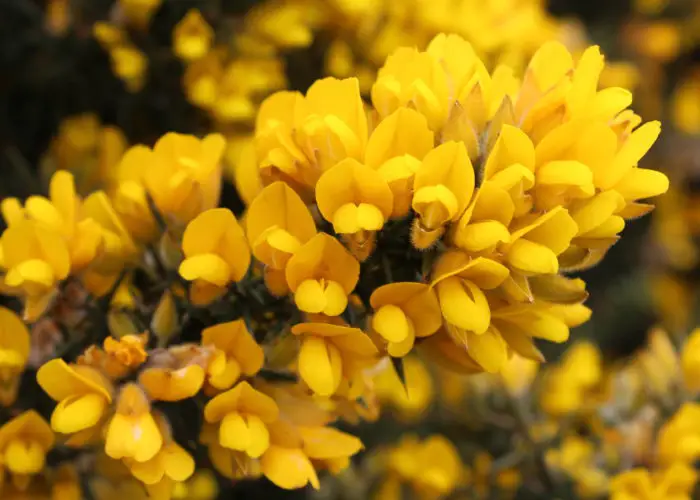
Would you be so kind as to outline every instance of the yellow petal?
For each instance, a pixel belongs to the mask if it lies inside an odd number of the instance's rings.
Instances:
[[[507,361],[507,346],[500,334],[492,329],[490,329],[481,334],[467,333],[467,346],[470,356],[488,372],[493,373],[500,371]]]
[[[325,233],[321,233],[316,235],[299,249],[289,261],[285,270],[287,282],[291,290],[295,291],[304,280],[311,279],[318,279],[323,278],[327,280],[337,282],[345,291],[346,295],[351,293],[359,278],[359,263],[338,240]]]
[[[311,427],[303,426],[299,428],[303,442],[303,449],[309,458],[316,459],[326,459],[340,457],[348,457],[353,455],[360,451],[363,447],[362,442],[356,437],[346,433],[330,427]]]
[[[95,393],[99,394],[111,403],[111,395],[108,390],[109,384],[97,371],[87,367],[73,367],[67,364],[61,359],[53,359],[44,364],[37,372],[37,381],[44,391],[55,401],[60,401],[73,396]]]
[[[637,168],[633,168],[615,185],[614,189],[622,195],[626,201],[630,201],[657,196],[662,194],[669,190],[669,178],[664,174],[654,170]]]
[[[217,286],[222,287],[228,284],[230,278],[231,270],[225,260],[215,254],[202,254],[187,258],[180,264],[179,273],[185,280],[192,281],[200,279]]]
[[[162,454],[162,459],[166,474],[172,479],[176,481],[185,481],[194,474],[195,464],[193,458],[181,447],[175,443],[171,443],[163,447]]]
[[[72,434],[91,427],[97,424],[104,414],[108,403],[104,396],[98,393],[77,395],[61,400],[54,410],[51,416],[51,426],[54,431],[65,434]]]
[[[403,341],[409,336],[411,328],[408,319],[401,309],[395,305],[388,304],[383,306],[377,310],[372,318],[372,328],[386,340],[394,343]]]
[[[298,364],[301,378],[306,382],[313,391],[321,396],[330,396],[336,391],[340,383],[342,376],[342,367],[340,353],[337,347],[320,338],[314,337],[308,337],[303,339],[299,354]]]
[[[472,282],[455,277],[449,277],[437,283],[437,292],[443,314],[446,321],[464,330],[482,333],[488,328],[490,321],[490,308],[482,291]]]
[[[300,310],[310,313],[323,313],[330,316],[339,315],[344,311],[347,305],[347,295],[341,286],[337,283],[332,281],[322,284],[318,281],[314,280],[306,280],[300,284],[294,294],[295,302]]]
[[[602,189],[609,189],[616,185],[641,159],[648,152],[659,137],[661,130],[661,123],[656,121],[646,123],[634,131],[621,146],[612,163],[607,170],[605,176],[600,180],[599,187]]]
[[[21,364],[24,364],[29,356],[30,348],[30,336],[28,328],[19,316],[9,309],[4,307],[0,307],[0,349],[7,349],[17,354]]]
[[[417,193],[422,188],[430,186],[444,185],[456,198],[457,205],[454,217],[461,215],[471,198],[474,189],[475,181],[474,170],[463,142],[448,141],[442,144],[429,152],[425,157],[421,166],[416,173],[414,181],[414,189]]]
[[[459,230],[455,237],[455,244],[459,247],[471,252],[479,252],[491,248],[499,243],[506,243],[510,241],[510,234],[507,228],[499,222],[491,219],[490,221],[474,222]]]
[[[260,462],[263,474],[278,487],[290,490],[301,488],[310,483],[316,490],[320,487],[317,475],[313,466],[301,449],[289,448],[285,448],[278,446],[271,446],[263,456]]]
[[[248,240],[255,243],[261,235],[273,227],[282,229],[302,244],[309,240],[316,232],[316,227],[310,212],[297,193],[284,182],[276,182],[264,188],[260,194],[254,199],[247,212],[245,221]],[[272,263],[263,261],[268,265]],[[260,258],[256,252],[256,257]]]
[[[316,199],[320,212],[327,221],[334,222],[336,212],[343,206],[350,203],[358,205],[364,203],[376,206],[386,219],[390,216],[393,206],[393,195],[387,183],[377,171],[351,158],[347,158],[323,173],[316,184],[315,191]]]
[[[402,107],[393,112],[379,123],[370,136],[365,153],[365,162],[370,168],[377,169],[391,158],[407,155],[417,160],[422,160],[427,153],[433,148],[434,144],[433,132],[429,129],[425,117],[415,110]]]
[[[559,268],[557,258],[554,252],[547,247],[543,245],[521,238],[513,243],[508,251],[506,258],[508,263],[516,269],[527,274],[552,274],[557,273]]]

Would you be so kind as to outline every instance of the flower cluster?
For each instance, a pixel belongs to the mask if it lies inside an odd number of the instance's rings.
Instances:
[[[604,60],[596,47],[587,50],[576,65],[568,51],[556,41],[545,45],[534,55],[521,82],[504,66],[490,74],[467,42],[456,36],[438,35],[425,51],[401,48],[386,60],[372,89],[373,108],[367,116],[356,79],[316,81],[305,96],[294,92],[277,92],[263,103],[256,123],[255,150],[238,169],[237,184],[244,198],[251,201],[247,221],[254,255],[265,265],[266,284],[273,293],[281,295],[289,289],[300,312],[349,319],[366,315],[372,332],[389,355],[401,358],[417,344],[461,371],[500,371],[512,351],[534,360],[543,359],[532,338],[561,342],[568,338],[569,328],[587,320],[590,311],[580,304],[586,298],[585,283],[560,274],[596,264],[616,241],[627,219],[641,216],[653,207],[639,201],[666,192],[669,182],[663,174],[636,166],[658,137],[659,123],[645,123],[629,109],[631,94],[620,88],[596,90]],[[318,235],[306,203],[312,203],[318,214]],[[354,289],[360,304],[348,299]]]
[[[404,486],[432,499],[470,488],[482,496],[530,487],[523,456],[535,470],[535,487],[559,495],[551,470],[585,484],[585,492],[609,491],[621,498],[639,482],[631,472],[611,481],[598,468],[599,450],[570,428],[546,457],[537,442],[552,438],[551,426],[575,415],[592,428],[605,397],[602,362],[593,346],[577,346],[541,377],[541,426],[530,428],[522,408],[543,357],[536,339],[561,343],[590,316],[585,281],[563,274],[596,265],[619,239],[626,222],[654,209],[645,200],[669,189],[665,174],[637,166],[661,133],[658,121],[645,123],[630,109],[631,93],[623,88],[598,88],[605,60],[596,46],[575,57],[559,42],[544,43],[522,71],[479,56],[502,48],[501,38],[541,11],[538,2],[526,2],[517,23],[495,36],[487,25],[448,28],[446,4],[432,10],[430,33],[444,29],[479,33],[475,48],[460,35],[437,34],[423,50],[407,47],[391,50],[363,102],[359,78],[317,80],[305,94],[285,90],[268,96],[257,109],[256,98],[284,85],[277,59],[245,61],[216,51],[215,32],[198,10],[189,11],[172,32],[173,50],[186,66],[185,85],[189,98],[210,111],[226,132],[254,118],[256,134],[236,168],[236,185],[246,205],[243,215],[221,205],[223,159],[231,146],[220,132],[199,137],[169,132],[150,145],[127,146],[125,137],[89,115],[65,124],[52,149],[54,164],[47,195],[3,199],[0,208],[7,227],[0,237],[0,289],[15,310],[0,308],[0,450],[1,496],[50,495],[54,498],[171,498],[213,488],[200,468],[209,467],[228,482],[263,477],[282,489],[319,488],[324,474],[340,475],[365,445],[335,424],[379,420],[381,404],[395,408],[408,422],[422,414],[436,392],[428,371],[440,373],[441,391],[457,408],[467,393],[479,403],[471,425],[493,412],[488,398],[511,406],[493,421],[505,425],[514,456],[502,463],[495,452],[475,454],[466,466],[461,451],[444,437],[406,438],[398,448],[378,454],[376,469],[389,471],[381,487],[386,497],[401,497]],[[135,93],[145,84],[145,60],[129,39],[147,26],[161,2],[120,0],[119,23],[95,25],[94,35],[109,52],[117,73]],[[302,13],[318,12],[311,25],[333,19],[307,1],[279,7],[269,3],[249,13],[248,31],[235,42],[249,48],[267,37],[273,47],[307,44],[312,32],[297,24]],[[695,480],[687,468],[697,449],[674,449],[695,413],[679,411],[663,430],[670,434],[656,473],[643,479],[650,487],[685,492]],[[675,395],[679,378],[653,379],[660,362],[665,375],[676,351],[653,344],[623,376],[649,382],[656,396]],[[681,361],[687,374],[696,369],[691,338]],[[365,15],[347,3],[332,2],[333,13]],[[296,29],[272,29],[277,15]],[[395,13],[410,24],[409,11]],[[420,359],[434,361],[429,371]]]

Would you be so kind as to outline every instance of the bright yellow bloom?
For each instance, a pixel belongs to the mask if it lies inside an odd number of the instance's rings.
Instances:
[[[343,380],[350,381],[368,364],[374,359],[378,352],[374,344],[369,337],[359,329],[341,325],[325,323],[300,323],[292,327],[292,333],[301,338],[301,344],[298,360],[299,373],[303,381],[317,394],[321,396],[330,396],[336,392]]]
[[[395,491],[401,482],[409,483],[422,498],[438,498],[446,496],[457,487],[463,474],[463,466],[457,450],[453,444],[443,436],[433,435],[420,442],[413,434],[404,437],[398,445],[388,453],[388,466],[390,474],[381,487],[380,491],[386,492],[380,498],[401,498],[400,494],[392,495],[388,492]]]
[[[65,434],[73,434],[92,429],[102,421],[112,400],[112,387],[108,380],[96,370],[90,367],[79,365],[69,365],[60,359],[54,359],[43,365],[37,372],[37,381],[44,391],[54,400],[58,403],[51,416],[51,427],[57,432]]]
[[[588,342],[579,342],[567,351],[558,366],[548,372],[544,383],[546,388],[541,393],[541,403],[545,411],[557,416],[566,414],[584,409],[591,403],[591,392],[600,382],[602,378],[602,362],[600,353],[594,345]]]
[[[498,262],[482,257],[471,259],[465,254],[456,251],[443,254],[436,266],[432,284],[436,289],[447,332],[460,347],[466,348],[470,356],[488,372],[498,372],[507,358],[507,345],[496,329],[491,327],[491,310],[485,294],[482,290],[489,290],[497,287],[508,277],[508,269]]]
[[[295,303],[300,310],[309,313],[322,313],[328,316],[338,316],[347,308],[348,296],[353,290],[359,278],[360,264],[338,240],[324,233],[319,233],[298,249],[288,262],[285,273],[287,284],[294,295]]]
[[[96,346],[90,346],[78,359],[78,364],[95,368],[112,380],[120,379],[132,372],[143,364],[147,358],[145,347],[148,340],[148,334],[137,335],[133,334],[128,334],[117,340],[111,337],[105,338],[102,349]]]
[[[189,62],[199,59],[206,55],[209,51],[213,42],[214,34],[213,30],[206,21],[199,10],[195,9],[191,9],[187,13],[174,28],[173,33],[173,49],[175,54],[182,59]]]
[[[276,182],[264,188],[253,201],[246,212],[246,234],[251,246],[253,255],[266,266],[265,277],[268,287],[274,294],[283,295],[289,292],[286,286],[279,290],[274,287],[275,283],[285,281],[283,272],[290,258],[296,252],[316,234],[316,225],[309,210],[296,192],[283,182]]]
[[[12,475],[13,482],[18,489],[25,490],[29,484],[32,476],[41,472],[45,464],[46,454],[54,445],[55,438],[52,430],[42,417],[35,410],[29,410],[15,417],[0,427],[0,456],[2,456],[2,464]]]
[[[197,305],[208,304],[225,292],[226,287],[232,282],[237,282],[244,278],[250,264],[250,251],[243,230],[230,210],[222,208],[215,208],[202,213],[189,223],[183,236],[182,247],[185,259],[179,266],[180,275],[185,279],[193,282],[190,291],[190,299]]]
[[[302,448],[305,454],[317,468],[322,467],[327,469],[336,474],[348,467],[351,457],[364,448],[361,440],[354,436],[333,428],[319,425],[319,426],[298,426],[302,442]]]
[[[161,450],[163,443],[163,436],[151,411],[150,405],[142,389],[136,384],[131,383],[123,386],[117,402],[116,412],[107,425],[105,440],[105,451],[108,456],[115,459],[132,459],[137,462],[141,463],[149,461]]]
[[[677,462],[691,464],[700,457],[700,413],[700,406],[696,403],[685,403],[680,408],[662,427],[657,437],[657,451],[661,465],[667,466]]]
[[[158,366],[144,369],[139,375],[139,382],[151,399],[163,401],[178,401],[192,397],[199,392],[205,382],[205,368],[193,362],[189,363],[184,360],[174,359],[174,366],[162,368]],[[185,349],[189,346],[183,345]]]
[[[315,447],[308,440],[314,436],[307,432],[307,440],[306,444],[299,432],[289,423],[283,420],[279,420],[269,426],[270,434],[270,445],[260,459],[261,472],[272,482],[279,487],[285,489],[295,489],[302,488],[309,484],[315,489],[319,489],[320,485],[316,471],[305,448],[320,455],[327,455],[322,447]]]
[[[407,356],[402,359],[405,378],[405,386],[399,378],[391,364],[387,363],[382,371],[373,379],[374,389],[383,404],[387,404],[396,409],[399,415],[409,421],[420,418],[432,402],[434,395],[433,381],[431,375],[426,366],[420,359],[414,356]]]
[[[471,199],[475,184],[474,170],[463,142],[448,141],[429,152],[416,172],[413,185],[414,193],[411,205],[418,216],[411,238],[415,247],[424,248],[432,244],[442,233],[446,224],[458,220],[466,208]]]
[[[116,178],[121,182],[129,182],[141,185],[152,198],[155,206],[168,223],[186,224],[199,214],[218,205],[221,183],[221,161],[225,146],[225,139],[220,134],[211,134],[200,140],[193,136],[175,133],[168,133],[161,137],[152,149],[142,145],[133,146],[124,156],[118,168],[119,172]],[[144,205],[145,199],[143,191],[131,184],[120,188],[126,205],[128,200],[145,214],[148,207]],[[145,170],[142,165],[150,165]]]
[[[377,332],[388,344],[387,351],[392,357],[401,357],[409,353],[414,344],[416,338],[426,337],[435,333],[442,324],[442,315],[436,294],[426,283],[393,283],[382,286],[376,289],[370,298],[370,303],[375,311],[371,323],[373,331]]]
[[[325,171],[316,184],[315,193],[317,205],[323,217],[333,224],[334,232],[344,236],[348,236],[360,247],[368,244],[371,249],[374,232],[381,230],[393,211],[393,194],[388,184],[378,172],[352,158],[346,158]]]
[[[223,323],[206,328],[202,332],[202,345],[215,348],[215,353],[208,369],[208,383],[213,387],[219,390],[226,390],[232,387],[242,375],[253,376],[262,368],[264,361],[264,354],[263,350],[248,330],[244,320],[240,319],[232,322]]]
[[[251,387],[249,383],[244,381],[227,391],[218,395],[208,402],[204,410],[204,416],[207,422],[213,424],[218,424],[218,440],[221,446],[228,449],[243,452],[251,458],[258,458],[270,447],[270,434],[268,426],[278,418],[279,410],[273,399]]]
[[[12,310],[0,306],[0,405],[9,406],[13,404],[16,398],[21,374],[25,367],[30,353],[30,335],[26,325]]]
[[[348,157],[361,161],[367,141],[368,126],[357,79],[340,80],[328,78],[313,83],[305,96],[290,92],[282,92],[273,95],[262,104],[256,122],[256,148],[261,174],[264,179],[271,180],[276,175],[281,175],[305,187],[313,187],[321,173]]]
[[[690,500],[697,478],[697,472],[687,464],[677,463],[666,469],[651,472],[647,469],[639,468],[624,472],[612,479],[610,487],[612,500]]]
[[[172,481],[186,481],[195,471],[195,462],[191,455],[174,441],[163,417],[160,417],[157,421],[163,440],[163,445],[153,458],[140,462],[130,458],[124,460],[131,473],[146,485],[154,485],[164,482],[168,484]]]
[[[434,136],[423,116],[415,110],[408,108],[400,108],[380,122],[373,131],[368,141],[365,153],[365,164],[376,170],[387,183],[393,194],[393,206],[391,216],[398,219],[408,214],[411,207],[415,174],[419,169],[425,156],[434,146]]]

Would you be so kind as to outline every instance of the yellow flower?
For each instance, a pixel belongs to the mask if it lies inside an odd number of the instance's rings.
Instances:
[[[389,469],[393,472],[402,480],[412,485],[418,494],[430,498],[438,498],[449,494],[459,484],[463,466],[456,448],[447,438],[439,435],[433,435],[420,442],[413,435],[408,435],[389,453],[388,462]]]
[[[376,81],[372,88],[372,101],[381,116],[387,116],[399,108],[410,105],[426,117],[432,130],[439,130],[447,118],[449,104],[449,89],[446,72],[437,60],[426,52],[421,52],[414,48],[402,47],[393,52],[388,58],[378,73]]]
[[[569,349],[565,354],[560,363],[547,373],[544,381],[545,387],[541,395],[541,404],[548,413],[559,416],[584,409],[591,403],[591,392],[602,380],[602,362],[600,353],[594,345],[588,342],[579,342]]]
[[[26,325],[12,310],[0,306],[0,405],[9,406],[13,404],[16,398],[21,374],[26,366],[30,351],[30,335]]]
[[[157,421],[163,439],[163,443],[160,449],[151,459],[140,462],[128,457],[124,461],[132,474],[140,481],[147,485],[156,485],[162,482],[168,484],[172,481],[184,481],[191,477],[195,469],[195,462],[191,455],[173,440],[164,418],[160,417]]]
[[[333,78],[327,78],[313,83],[305,96],[290,92],[275,93],[262,103],[256,122],[256,149],[262,176],[267,179],[281,174],[305,187],[313,188],[321,173],[348,157],[361,161],[367,141],[368,126],[357,79],[338,80]]]
[[[42,417],[34,410],[29,410],[11,419],[0,428],[0,453],[3,465],[12,475],[13,482],[18,489],[25,490],[29,484],[32,476],[41,472],[44,467],[47,453],[53,447],[55,438],[51,429]]]
[[[486,296],[482,290],[488,290],[498,287],[508,275],[508,269],[496,261],[481,257],[470,259],[468,255],[456,251],[443,254],[433,270],[434,276],[431,286],[435,287],[444,319],[446,331],[460,347],[465,347],[471,357],[487,371],[498,372],[507,359],[507,345],[497,330],[491,327],[491,311]]]
[[[564,472],[574,479],[579,494],[584,497],[596,497],[606,493],[608,486],[608,479],[604,471],[597,467],[595,461],[596,450],[592,442],[578,436],[566,436],[559,448],[549,449],[546,454],[546,461],[549,466]]]
[[[211,134],[200,140],[194,136],[175,133],[168,133],[161,137],[152,149],[142,145],[133,146],[124,156],[119,166],[118,179],[142,185],[151,197],[157,209],[167,222],[186,224],[199,214],[218,205],[221,183],[221,161],[225,146],[225,139],[220,134]],[[129,201],[143,213],[147,211],[144,194],[139,188],[129,185],[122,194],[126,199],[123,203]],[[142,168],[145,164],[150,165],[148,169]]]
[[[375,346],[369,337],[359,329],[341,325],[325,323],[300,323],[292,327],[292,333],[301,337],[301,345],[298,358],[298,367],[301,378],[315,393],[321,396],[330,396],[336,392],[343,380],[349,381],[355,377],[358,371],[374,359],[378,352]]]
[[[208,402],[204,410],[204,416],[207,422],[213,424],[218,423],[218,440],[221,446],[228,449],[243,452],[252,458],[258,458],[270,447],[270,434],[268,426],[278,418],[279,410],[273,399],[251,387],[249,383],[244,381],[227,391],[218,395]]]
[[[147,334],[136,335],[128,334],[117,340],[112,337],[105,338],[102,349],[94,345],[89,347],[78,359],[78,364],[91,367],[97,369],[111,379],[116,380],[124,377],[139,367],[146,361],[147,355],[145,348],[148,338]]]
[[[24,298],[24,318],[29,321],[34,321],[46,310],[55,293],[57,283],[67,277],[70,271],[70,257],[66,243],[60,234],[46,228],[34,221],[20,219],[13,222],[8,221],[9,225],[0,238],[0,263],[6,271],[2,281],[8,292]],[[3,201],[3,212],[7,212],[8,200]]]
[[[202,213],[189,223],[183,236],[182,247],[185,259],[179,266],[180,275],[185,279],[193,282],[189,297],[197,305],[208,304],[225,292],[226,287],[232,282],[237,282],[243,279],[250,264],[250,253],[244,233],[233,214],[227,209],[217,208]]]
[[[433,380],[425,364],[418,358],[414,356],[403,357],[403,367],[405,378],[405,386],[401,381],[390,363],[386,363],[384,369],[373,379],[375,391],[383,404],[387,404],[397,409],[400,417],[410,421],[420,418],[432,402],[434,394]]]
[[[682,369],[685,385],[690,391],[695,392],[700,391],[700,329],[695,329],[689,335],[683,347],[681,358]]]
[[[510,242],[504,248],[507,262],[511,268],[527,276],[541,274],[556,274],[559,270],[559,263],[557,257],[567,249],[577,230],[577,225],[565,208],[559,206],[539,216],[535,214],[521,218],[518,224],[511,228]]]
[[[399,218],[409,214],[413,193],[414,178],[425,156],[434,147],[434,136],[423,116],[415,110],[408,108],[400,108],[381,121],[376,127],[369,138],[365,154],[365,164],[376,170],[387,183],[393,194],[393,206],[391,216],[395,218]]]
[[[299,426],[298,429],[301,437],[304,454],[318,467],[322,466],[336,474],[348,467],[350,458],[364,448],[361,440],[354,436],[330,427],[320,426]]]
[[[413,228],[412,240],[415,247],[424,248],[431,245],[442,233],[446,224],[458,220],[466,208],[471,199],[475,184],[474,170],[463,142],[448,141],[429,152],[416,172],[413,187],[414,191],[412,206],[418,217]]]
[[[700,457],[700,419],[700,405],[693,403],[685,403],[680,408],[669,420],[665,422],[658,434],[657,443],[657,451],[660,463],[667,466],[677,462],[691,464]]]
[[[173,48],[176,55],[186,61],[193,61],[201,58],[209,52],[214,38],[214,33],[212,29],[203,17],[200,11],[196,9],[191,9],[187,13],[174,28],[173,33]]]
[[[387,350],[392,357],[401,357],[409,353],[416,339],[434,334],[442,324],[442,316],[436,294],[426,283],[393,283],[381,286],[375,290],[370,298],[370,303],[375,311],[371,322],[373,331],[377,332],[388,344]]]
[[[285,272],[287,284],[294,295],[295,303],[300,310],[309,313],[322,313],[328,316],[338,316],[347,308],[348,296],[353,290],[359,278],[360,264],[345,248],[338,240],[324,233],[319,233],[299,248],[288,261]]]
[[[133,257],[136,250],[130,236],[114,211],[108,198],[103,191],[92,192],[84,201],[76,194],[73,175],[65,171],[58,171],[53,174],[50,184],[49,197],[32,196],[27,199],[23,212],[27,218],[36,222],[42,230],[42,239],[58,234],[65,240],[65,244],[55,246],[56,254],[50,259],[54,262],[63,259],[63,247],[67,246],[70,262],[70,272],[75,275],[82,273],[83,282],[88,289],[97,295],[104,295],[111,287],[126,262]],[[3,212],[12,219],[11,225],[23,226],[22,219],[18,216],[16,204],[8,199],[3,204]],[[11,287],[20,278],[10,271],[6,279]]]
[[[241,319],[208,327],[202,331],[202,345],[215,347],[214,361],[208,367],[208,383],[213,387],[220,390],[226,390],[232,387],[242,375],[253,376],[262,368],[264,361],[264,351],[257,343],[246,327],[245,321]]]
[[[630,499],[651,500],[672,500],[676,499],[688,500],[692,499],[692,492],[697,480],[697,473],[691,466],[681,463],[676,463],[665,469],[651,472],[647,469],[639,468],[621,473],[612,479],[610,487],[612,500],[626,500]]]
[[[290,258],[296,252],[316,234],[316,225],[310,212],[297,193],[283,182],[276,182],[264,188],[255,198],[250,205],[246,213],[246,234],[252,248],[252,252],[256,259],[266,265],[265,275],[268,286],[273,292],[285,295],[289,290],[275,290],[272,284],[276,281],[284,281],[283,272]]]
[[[69,365],[61,359],[54,359],[43,365],[37,372],[37,381],[44,391],[54,400],[58,403],[51,416],[51,427],[57,432],[65,434],[73,434],[92,429],[100,423],[105,415],[112,400],[112,387],[108,380],[96,370],[87,366],[75,365]]]
[[[164,401],[178,401],[192,397],[199,392],[205,382],[205,368],[186,358],[181,360],[176,358],[172,366],[163,368],[158,366],[147,368],[141,371],[138,380],[150,399]],[[189,350],[188,345],[177,346]]]
[[[350,237],[353,242],[360,247],[367,245],[372,248],[374,233],[383,227],[393,210],[393,194],[387,183],[378,172],[352,158],[346,158],[325,171],[318,180],[315,191],[317,205],[322,216],[333,224],[334,231],[341,235]]]
[[[141,463],[149,461],[161,450],[163,443],[163,436],[151,411],[150,405],[142,389],[137,384],[131,383],[123,386],[117,402],[116,412],[108,424],[105,439],[105,451],[108,456],[115,459],[132,459],[137,462]]]
[[[265,477],[279,487],[285,489],[295,489],[302,488],[309,484],[315,489],[319,489],[320,485],[316,471],[313,464],[305,451],[305,444],[301,434],[290,424],[283,420],[278,420],[269,426],[270,434],[270,445],[260,459],[260,468]],[[315,447],[309,442],[306,447],[313,453],[326,455],[326,450],[319,446]],[[307,432],[307,441],[314,436]],[[340,451],[350,451],[348,450],[336,450]]]

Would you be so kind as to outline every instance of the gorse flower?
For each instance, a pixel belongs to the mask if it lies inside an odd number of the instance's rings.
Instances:
[[[532,57],[521,82],[503,66],[490,73],[469,44],[456,35],[438,35],[425,50],[399,49],[384,64],[372,89],[373,116],[379,120],[370,128],[355,79],[317,81],[305,95],[289,92],[275,93],[263,103],[256,125],[256,161],[239,166],[239,185],[253,186],[247,179],[257,176],[259,185],[270,184],[260,194],[260,200],[271,199],[272,188],[281,195],[280,180],[299,195],[286,197],[302,221],[310,219],[299,201],[313,202],[347,249],[320,233],[301,246],[286,236],[286,280],[300,311],[335,316],[346,310],[346,298],[355,289],[362,298],[380,278],[371,275],[378,261],[391,276],[392,237],[408,230],[414,251],[413,271],[403,270],[410,282],[429,284],[443,315],[418,335],[447,336],[485,371],[499,372],[512,351],[531,359],[542,360],[531,338],[538,337],[561,343],[568,338],[568,328],[587,320],[585,284],[559,276],[560,272],[593,266],[617,240],[625,219],[645,214],[652,207],[638,201],[665,192],[669,182],[663,174],[636,166],[660,134],[658,122],[637,126],[641,121],[629,110],[630,94],[622,88],[597,89],[604,59],[596,47],[588,49],[576,64],[561,43],[547,43]],[[382,303],[371,324],[388,342],[389,355],[406,355],[416,338],[404,313]],[[332,255],[348,264],[318,268]],[[286,288],[276,280],[274,290]],[[359,260],[359,280],[354,279]],[[309,224],[305,238],[313,234]]]

